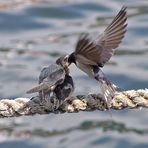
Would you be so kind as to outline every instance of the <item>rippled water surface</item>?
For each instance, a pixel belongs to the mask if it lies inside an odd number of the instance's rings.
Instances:
[[[78,36],[83,32],[87,32],[96,37],[102,32],[119,10],[124,5],[128,6],[128,28],[124,40],[118,49],[115,55],[103,69],[109,78],[116,84],[125,90],[130,89],[139,89],[148,88],[148,2],[145,0],[137,0],[133,1],[129,0],[94,0],[90,1],[84,0],[58,0],[54,1],[48,0],[34,0],[18,1],[14,0],[10,1],[0,0],[0,87],[0,98],[31,97],[25,94],[26,90],[37,83],[38,76],[42,67],[46,66],[55,61],[56,58],[66,53],[71,53],[75,46]],[[5,148],[39,148],[43,147],[52,148],[102,148],[106,147],[123,148],[148,148],[148,114],[146,109],[134,110],[112,111],[112,118],[109,112],[102,112],[98,111],[90,112],[83,112],[72,114],[68,114],[54,115],[54,114],[30,117],[23,117],[8,119],[0,119],[0,147]],[[80,94],[97,93],[99,88],[97,83],[89,78],[82,72],[73,65],[71,68],[71,74],[74,78],[76,90],[74,94]]]

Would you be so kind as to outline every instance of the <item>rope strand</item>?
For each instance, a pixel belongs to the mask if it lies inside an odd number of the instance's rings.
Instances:
[[[49,101],[45,102],[41,102],[39,96],[32,97],[31,99],[27,98],[17,98],[13,100],[7,99],[1,99],[0,102],[0,118],[9,117],[15,117],[25,115],[45,114],[54,113],[62,113],[66,112],[71,113],[81,111],[89,111],[98,110],[103,111],[108,109],[104,100],[101,94],[91,94],[89,95],[82,95],[74,96],[64,102],[63,103],[58,109],[54,110],[53,109],[55,105]],[[110,109],[114,109],[119,110],[126,108],[131,108],[129,109],[143,107],[148,107],[148,89],[140,89],[138,90],[130,90],[117,93],[112,99]]]

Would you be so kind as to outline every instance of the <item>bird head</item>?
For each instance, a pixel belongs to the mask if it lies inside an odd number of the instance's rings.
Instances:
[[[69,59],[69,55],[65,55],[63,56],[62,56],[56,60],[56,64],[57,64],[63,67],[67,75],[68,73],[69,75],[69,68],[68,68],[70,64],[68,60]]]
[[[74,51],[73,53],[71,53],[68,57],[68,61],[69,65],[73,63],[76,64],[76,59]]]

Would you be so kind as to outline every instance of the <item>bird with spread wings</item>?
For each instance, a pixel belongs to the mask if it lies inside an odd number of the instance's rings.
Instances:
[[[79,38],[75,48],[75,51],[71,54],[69,56],[69,60],[68,58],[69,66],[72,62],[73,63],[80,69],[90,76],[91,78],[95,79],[100,82],[102,91],[105,99],[107,103],[108,104],[116,92],[120,90],[117,86],[107,79],[105,75],[100,68],[102,68],[110,59],[114,54],[116,49],[119,45],[124,37],[125,33],[126,33],[127,23],[126,21],[127,19],[126,7],[123,6],[113,20],[95,42],[88,37],[88,34],[82,34]]]

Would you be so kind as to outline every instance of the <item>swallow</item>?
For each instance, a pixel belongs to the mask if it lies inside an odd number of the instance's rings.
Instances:
[[[52,103],[53,102],[51,98],[55,98],[55,96],[57,100],[61,102],[70,97],[74,90],[74,85],[72,77],[69,74],[69,69],[67,63],[68,65],[68,56],[63,56],[56,60],[56,63],[54,63],[49,66],[42,69],[39,78],[39,84],[26,92],[27,94],[32,93],[39,92],[39,95],[43,102],[45,99],[46,98],[50,98],[50,99]]]
[[[72,77],[70,75],[66,74],[65,77],[64,82],[61,84],[57,85],[57,87],[55,87],[54,92],[55,93],[57,98],[59,99],[57,100],[65,100],[69,98],[72,94],[74,91],[74,83]]]
[[[94,41],[88,37],[88,34],[82,34],[79,38],[76,45],[75,50],[74,52],[70,54],[68,60],[69,64],[74,63],[75,65],[89,76],[94,79],[95,79],[100,82],[102,91],[105,99],[107,103],[109,103],[116,92],[121,90],[119,88],[106,78],[105,74],[102,72],[101,68],[104,67],[105,63],[108,62],[123,39],[126,32],[127,24],[126,19],[127,21],[126,7],[123,6],[121,9],[112,21],[100,36]]]

